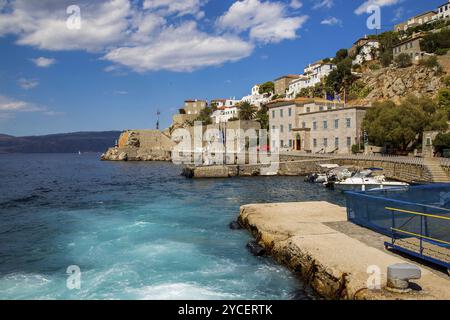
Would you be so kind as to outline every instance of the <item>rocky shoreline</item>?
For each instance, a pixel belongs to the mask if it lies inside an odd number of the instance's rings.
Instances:
[[[129,130],[123,132],[120,136],[116,146],[108,149],[101,157],[101,160],[106,161],[171,161],[171,153],[174,143],[166,132],[162,132],[157,130]]]

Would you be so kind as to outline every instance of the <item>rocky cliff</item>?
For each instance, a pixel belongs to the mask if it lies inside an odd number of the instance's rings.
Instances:
[[[112,148],[108,149],[106,153],[102,155],[101,159],[107,161],[171,161],[171,151],[175,144],[168,135],[167,133],[156,130],[130,130],[128,131],[124,131],[120,136],[118,140],[118,145]]]
[[[361,77],[360,81],[365,84],[365,89],[370,92],[367,97],[362,101],[366,104],[370,104],[378,100],[391,100],[397,102],[409,95],[424,96],[434,98],[439,90],[444,86],[441,80],[443,74],[436,71],[438,70],[418,65],[414,65],[406,68],[397,68],[391,67],[378,70],[365,72]]]

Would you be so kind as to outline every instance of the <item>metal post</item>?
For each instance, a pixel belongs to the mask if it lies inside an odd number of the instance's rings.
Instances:
[[[423,222],[425,221],[423,221],[425,217],[423,216],[421,216],[420,219],[420,236],[421,234],[420,241],[420,254],[423,255],[423,248],[424,250],[423,245]]]
[[[392,244],[395,244],[395,230],[393,230],[395,227],[395,215],[394,210],[391,210],[392,224]]]

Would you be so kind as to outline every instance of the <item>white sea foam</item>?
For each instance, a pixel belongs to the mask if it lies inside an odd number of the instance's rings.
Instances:
[[[221,292],[217,289],[199,286],[199,285],[188,283],[168,283],[164,284],[148,286],[140,288],[127,290],[135,299],[146,300],[210,300],[231,299],[238,298],[238,296],[232,294]]]

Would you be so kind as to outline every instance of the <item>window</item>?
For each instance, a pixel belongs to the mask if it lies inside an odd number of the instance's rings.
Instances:
[[[289,147],[292,148],[292,139],[289,139]]]
[[[350,147],[351,147],[352,143],[352,141],[351,137],[347,137],[347,146]]]
[[[323,145],[324,147],[328,147],[328,140],[329,139],[325,138],[323,140]]]
[[[289,132],[293,131],[292,130],[292,124],[289,124]]]
[[[428,137],[426,141],[426,145],[429,146],[431,146],[432,142],[431,143],[431,138]]]
[[[316,147],[317,147],[317,139],[313,139],[313,146]]]
[[[274,124],[272,127],[273,132],[274,131],[275,131],[276,128]]]
[[[292,108],[289,108],[288,111],[288,116],[291,117],[292,115]]]
[[[284,145],[284,140],[280,140],[280,147],[282,147],[283,149]]]
[[[283,118],[283,109],[280,109],[280,117]]]
[[[339,119],[335,119],[334,124],[334,128],[337,129],[339,128]]]
[[[339,148],[339,138],[337,137],[335,137],[335,148]]]
[[[280,125],[280,132],[283,133],[284,131],[284,126],[282,125]]]
[[[324,108],[321,104],[319,107],[319,111],[323,111]]]
[[[273,109],[272,114],[272,118],[275,118],[275,111]]]
[[[346,124],[347,128],[351,128],[351,118],[347,118],[346,120]]]
[[[323,121],[323,127],[324,129],[328,129],[328,122],[327,121]]]
[[[313,130],[317,130],[317,122],[313,122]]]
[[[306,110],[307,114],[308,113],[311,111],[310,107],[307,107]]]
[[[304,122],[302,122],[302,128],[306,128],[306,123]]]

